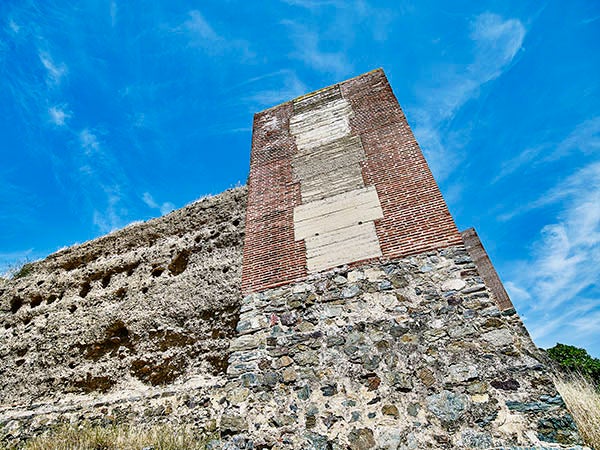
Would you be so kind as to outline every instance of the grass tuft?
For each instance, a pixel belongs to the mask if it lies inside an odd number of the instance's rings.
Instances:
[[[24,263],[20,268],[16,270],[12,276],[13,279],[16,279],[23,278],[29,275],[33,272],[34,268],[34,267],[33,263]]]
[[[208,442],[219,437],[196,432],[188,427],[163,425],[147,426],[114,425],[100,426],[85,423],[78,426],[66,424],[52,428],[46,433],[30,440],[22,446],[17,447],[21,450],[137,450],[145,449],[154,450],[196,450],[205,449]],[[0,443],[0,449],[4,448]]]
[[[556,387],[566,404],[578,427],[581,436],[584,440],[586,444],[594,449],[600,449],[600,389],[596,386],[589,379],[578,373],[570,374],[557,374],[554,379]]]

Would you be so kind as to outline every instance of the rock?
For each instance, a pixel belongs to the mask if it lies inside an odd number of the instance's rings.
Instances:
[[[359,281],[366,279],[366,276],[362,270],[353,270],[349,272],[348,272],[347,276],[348,276],[347,280],[350,282],[354,282]]]
[[[323,396],[327,397],[335,395],[337,392],[337,385],[335,384],[330,384],[323,386],[319,389],[322,391]]]
[[[463,431],[461,435],[461,440],[464,447],[470,448],[474,448],[489,449],[493,447],[493,440],[489,433],[481,432],[472,429],[468,429]]]
[[[396,430],[390,429],[380,430],[378,440],[378,448],[389,450],[395,450],[400,448],[400,444],[402,441],[402,437],[400,432]]]
[[[398,301],[396,296],[392,294],[374,294],[377,302],[382,306],[387,309],[391,309],[398,304]]]
[[[310,350],[304,351],[298,353],[294,355],[294,359],[298,365],[303,366],[317,366],[319,363],[319,355],[317,352]]]
[[[462,279],[451,279],[446,281],[441,285],[442,292],[443,291],[459,291],[464,288],[465,288],[466,284]]]
[[[477,284],[463,289],[462,292],[464,294],[468,294],[485,290],[486,287],[485,284]]]
[[[374,437],[373,431],[368,428],[363,428],[359,429],[354,429],[349,433],[348,438],[350,445],[350,450],[367,450],[375,447],[376,443]]]
[[[399,418],[399,413],[398,408],[394,405],[393,405],[388,404],[383,406],[381,410],[383,415],[391,416],[395,418]]]
[[[465,256],[460,256],[454,259],[454,263],[458,265],[466,264],[472,262],[472,260],[469,256],[463,255]]]
[[[381,383],[381,379],[377,376],[373,375],[369,377],[368,376],[366,384],[368,389],[368,391],[373,391],[378,389]]]
[[[231,352],[251,350],[257,348],[264,343],[264,337],[259,334],[254,335],[246,335],[240,336],[232,340],[229,350]]]
[[[344,345],[345,341],[344,337],[339,335],[334,335],[330,336],[327,336],[326,343],[327,347],[337,347],[343,345]]]
[[[410,415],[408,416],[416,417],[421,407],[422,406],[418,403],[410,403],[407,408],[407,413]]]
[[[292,383],[296,381],[297,379],[297,374],[294,368],[290,367],[285,368],[282,373],[282,378],[284,383]]]
[[[484,403],[489,401],[489,395],[487,394],[475,394],[470,396],[471,400],[474,403]]]
[[[436,381],[434,374],[431,370],[427,368],[423,368],[418,372],[418,376],[421,380],[425,386],[429,387],[433,385]]]
[[[298,389],[296,394],[297,396],[300,400],[306,400],[310,397],[311,393],[311,388],[307,385],[305,385]]]
[[[455,421],[461,417],[464,413],[468,403],[467,397],[463,394],[458,394],[445,390],[440,393],[428,396],[426,400],[428,409],[443,422],[450,422]]]
[[[387,280],[382,280],[378,285],[378,290],[381,291],[391,290],[392,288],[393,287],[391,282]]]
[[[376,282],[380,279],[385,277],[385,273],[381,270],[377,268],[368,268],[364,270],[364,273],[368,281],[372,282]]]
[[[245,418],[241,416],[237,415],[232,415],[224,414],[221,418],[220,428],[224,431],[229,432],[238,433],[247,430],[247,424]]]
[[[498,347],[502,347],[513,344],[513,337],[511,333],[508,329],[502,328],[504,329],[496,329],[483,334],[481,337],[486,341]]]
[[[456,364],[448,367],[449,377],[449,382],[455,383],[467,381],[475,378],[479,375],[476,367],[472,365],[460,364]]]
[[[467,386],[467,391],[471,394],[481,394],[486,393],[488,388],[487,383],[483,382],[475,382],[468,385]]]
[[[298,320],[296,313],[292,311],[293,312],[286,312],[281,314],[280,319],[282,324],[286,326],[292,326],[296,324]]]
[[[246,388],[241,388],[239,389],[235,389],[231,391],[227,394],[227,398],[230,402],[231,404],[236,405],[245,401],[248,396],[250,392],[250,390]]]
[[[509,401],[505,401],[506,405],[510,411],[529,412],[538,412],[545,411],[553,407],[552,405],[544,402],[529,402]]]
[[[506,380],[494,380],[490,383],[493,388],[509,391],[517,391],[520,387],[520,386],[519,382],[513,379],[508,379]]]
[[[294,362],[293,359],[286,355],[285,355],[274,361],[272,365],[274,369],[278,369],[289,366],[290,365]]]
[[[352,285],[345,287],[342,291],[342,297],[347,299],[350,298],[354,297],[360,293],[360,288],[356,284],[352,284]]]
[[[413,386],[412,381],[412,377],[407,374],[395,371],[392,371],[389,376],[390,382],[398,391],[403,392],[408,392],[412,390]]]
[[[348,279],[342,276],[338,275],[333,279],[334,283],[339,284],[337,285],[342,285],[347,283],[348,281]]]
[[[304,445],[308,445],[305,447],[308,450],[328,450],[332,449],[331,445],[328,440],[327,437],[316,433],[308,432],[305,435],[306,440],[309,441]]]

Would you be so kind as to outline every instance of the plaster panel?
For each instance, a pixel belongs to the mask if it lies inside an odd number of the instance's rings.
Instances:
[[[347,100],[343,99],[339,99],[326,103],[318,108],[306,111],[292,116],[290,120],[290,131],[296,140],[296,146],[300,152],[332,142],[350,134],[349,118],[353,112]]]
[[[300,240],[319,234],[357,225],[361,222],[372,221],[383,217],[382,211],[376,191],[373,185],[365,188],[358,189],[321,200],[298,206],[294,209],[294,225],[295,239]]]
[[[364,160],[364,155],[359,136],[348,136],[325,145],[313,149],[308,153],[304,153],[297,156],[292,161],[294,180],[300,182],[302,201],[305,203],[364,187],[360,162]]]
[[[305,242],[306,246],[307,264],[308,273],[312,273],[331,268],[336,266],[353,262],[382,256],[380,247],[373,222],[366,222],[368,223],[355,224],[348,227],[327,232],[321,233],[317,236],[314,235],[306,238]]]

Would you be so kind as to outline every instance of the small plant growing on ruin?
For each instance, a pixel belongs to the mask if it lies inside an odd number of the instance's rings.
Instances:
[[[24,264],[13,274],[12,278],[15,279],[23,278],[29,275],[33,272],[34,267],[33,263],[28,262]]]

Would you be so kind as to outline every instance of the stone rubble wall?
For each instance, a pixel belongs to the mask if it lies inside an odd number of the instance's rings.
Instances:
[[[463,245],[404,259],[350,269],[344,268],[311,277],[308,281],[244,297],[236,337],[230,346],[228,400],[220,427],[240,434],[260,448],[340,448],[363,449],[486,448],[544,445],[548,443],[579,444],[577,430],[550,378],[544,355],[535,347],[515,312],[501,313]]]
[[[208,379],[222,377],[226,371],[228,345],[235,332],[239,312],[242,248],[246,194],[246,187],[224,192],[218,196],[201,200],[168,215],[142,224],[136,224],[101,238],[63,250],[31,265],[26,276],[0,284],[0,415],[61,401],[88,402],[101,393],[146,389],[173,384],[192,376],[200,375]]]

